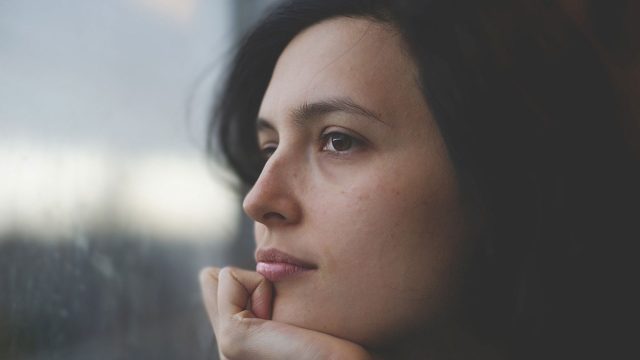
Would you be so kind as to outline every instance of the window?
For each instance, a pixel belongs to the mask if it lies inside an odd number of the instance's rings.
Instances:
[[[85,1],[5,0],[0,5],[0,359],[210,359],[216,357],[212,334],[201,300],[196,273],[207,264],[227,264],[243,225],[239,199],[229,190],[220,171],[204,157],[205,122],[215,87],[237,34],[259,15],[270,1],[140,0]]]

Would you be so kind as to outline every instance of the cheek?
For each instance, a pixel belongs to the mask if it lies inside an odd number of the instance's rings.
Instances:
[[[331,276],[343,276],[349,287],[368,289],[373,281],[378,284],[396,282],[397,272],[406,272],[403,268],[414,262],[414,258],[421,257],[425,247],[421,239],[421,229],[417,228],[406,215],[406,203],[394,197],[393,193],[378,187],[376,197],[371,197],[369,192],[355,193],[344,197],[340,203],[334,205],[337,210],[323,213],[323,223],[331,224],[330,231],[323,242],[322,252],[326,267]]]
[[[435,184],[429,184],[426,175],[412,177],[391,176],[374,178],[365,176],[361,182],[353,181],[344,190],[330,193],[316,193],[316,202],[324,205],[316,210],[314,222],[318,229],[328,229],[319,245],[325,271],[323,275],[327,286],[341,293],[340,303],[357,303],[364,316],[373,313],[386,315],[377,319],[382,322],[372,328],[392,328],[427,318],[440,306],[454,281],[450,275],[455,273],[460,255],[460,246],[464,233],[460,220],[462,212],[458,205],[456,189],[443,179],[432,178]],[[341,316],[354,317],[353,307]],[[409,191],[405,189],[422,189],[419,191]],[[341,309],[339,303],[334,310]]]
[[[306,282],[293,285],[282,284],[276,287],[277,294],[274,305],[274,319],[324,332],[370,346],[381,343],[425,324],[442,311],[448,299],[459,257],[458,246],[462,237],[457,193],[451,172],[435,158],[422,153],[414,154],[398,153],[392,156],[373,158],[366,162],[345,165],[330,173],[318,171],[307,178],[312,182],[295,198],[303,208],[302,222],[289,230],[294,233],[300,247],[306,249],[318,263],[320,271]],[[405,158],[429,158],[429,168],[406,164]],[[260,234],[261,226],[256,226],[256,235]]]
[[[433,239],[433,232],[442,230],[443,220],[453,215],[437,194],[410,192],[402,189],[413,188],[386,178],[378,181],[366,181],[351,186],[346,190],[325,194],[317,193],[317,199],[311,202],[323,204],[314,213],[314,223],[319,224],[318,228],[329,228],[324,242],[324,252],[332,257],[338,256],[349,257],[349,264],[369,263],[373,261],[380,263],[392,262],[398,259],[390,259],[390,254],[423,252],[430,247],[429,239]],[[409,257],[404,257],[405,262],[412,259]]]

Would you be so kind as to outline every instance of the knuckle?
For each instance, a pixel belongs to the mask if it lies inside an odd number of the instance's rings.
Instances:
[[[215,268],[208,267],[203,269],[202,269],[199,274],[199,278],[200,284],[204,284],[208,283],[213,279],[217,280],[217,275],[214,269]]]
[[[225,277],[229,275],[231,270],[231,268],[227,266],[222,268],[221,267],[219,274],[220,277]]]
[[[239,358],[242,354],[242,350],[245,346],[243,337],[238,335],[233,331],[229,331],[228,327],[225,327],[217,338],[219,350],[225,357],[231,359],[235,359]]]
[[[250,349],[249,342],[252,337],[259,329],[259,325],[251,318],[248,311],[244,311],[229,317],[223,321],[220,321],[216,335],[218,346],[220,351],[226,358],[233,359],[242,359],[246,356],[247,349]]]

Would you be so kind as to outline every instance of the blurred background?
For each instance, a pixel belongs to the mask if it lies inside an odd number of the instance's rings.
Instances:
[[[251,266],[251,232],[241,211],[239,196],[233,193],[228,175],[205,156],[205,133],[210,107],[237,38],[275,1],[271,0],[1,0],[0,5],[0,359],[213,359],[217,357],[212,333],[201,300],[196,274],[204,265],[230,263]]]

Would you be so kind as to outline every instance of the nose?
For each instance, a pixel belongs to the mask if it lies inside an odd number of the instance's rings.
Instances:
[[[282,156],[276,152],[269,158],[258,179],[243,201],[243,206],[244,210],[250,218],[269,227],[288,225],[299,222],[302,216],[302,211],[300,202],[295,190],[300,188],[297,183],[300,178],[293,160]]]

